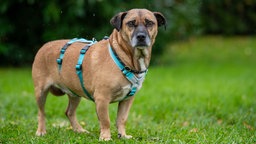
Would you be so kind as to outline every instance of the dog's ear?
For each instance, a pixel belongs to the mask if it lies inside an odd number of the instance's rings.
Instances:
[[[128,12],[121,12],[119,13],[113,17],[112,18],[110,21],[111,25],[119,31],[120,31],[120,30],[122,26],[122,22],[127,13]]]
[[[159,12],[153,12],[156,18],[158,23],[158,27],[163,26],[164,26],[165,30],[166,28],[167,23],[166,25],[166,20],[164,16]]]

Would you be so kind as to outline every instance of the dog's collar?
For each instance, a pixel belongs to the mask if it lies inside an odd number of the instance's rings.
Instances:
[[[148,70],[143,71],[139,71],[138,73],[140,75],[136,76],[135,74],[138,74],[132,70],[126,66],[124,64],[119,58],[115,52],[111,47],[109,43],[108,46],[108,47],[110,55],[113,60],[118,67],[125,76],[127,80],[131,82],[132,86],[131,85],[131,89],[130,91],[124,99],[128,98],[129,97],[134,95],[138,89],[139,88],[141,87],[143,81]]]

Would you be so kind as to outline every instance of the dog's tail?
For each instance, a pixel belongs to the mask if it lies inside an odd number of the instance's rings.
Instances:
[[[51,86],[50,89],[49,89],[52,94],[56,96],[63,96],[65,93],[60,89],[54,86]]]

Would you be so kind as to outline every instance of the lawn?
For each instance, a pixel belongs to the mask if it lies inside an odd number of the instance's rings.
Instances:
[[[127,126],[127,133],[133,135],[133,139],[128,140],[118,139],[115,127],[116,110],[117,104],[111,104],[110,109],[112,141],[109,143],[218,143],[256,143],[256,51],[256,37],[216,37],[209,36],[198,38],[192,38],[187,41],[173,43],[166,49],[165,53],[158,61],[159,65],[151,66],[141,91],[137,94],[128,119]],[[56,97],[49,95],[46,106],[47,122],[47,135],[40,137],[35,136],[35,132],[37,127],[37,108],[33,92],[33,88],[31,76],[31,68],[0,68],[0,143],[98,143],[99,131],[99,125],[95,111],[95,107],[94,103],[83,99],[77,110],[77,114],[79,121],[91,134],[80,134],[74,133],[71,129],[67,119],[64,114],[67,104],[67,97]]]

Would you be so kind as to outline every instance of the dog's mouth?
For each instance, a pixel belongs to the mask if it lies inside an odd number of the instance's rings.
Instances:
[[[135,46],[136,47],[140,49],[147,48],[150,44],[150,42],[146,40],[142,41],[138,41],[137,39],[137,42]]]

